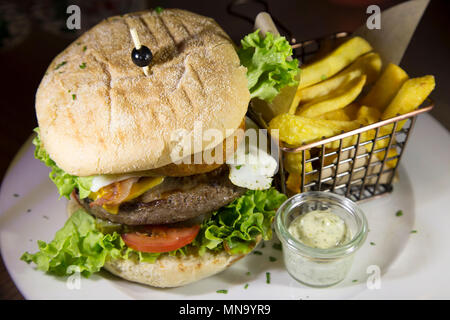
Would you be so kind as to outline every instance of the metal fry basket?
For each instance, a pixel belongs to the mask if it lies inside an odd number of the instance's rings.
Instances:
[[[401,115],[328,138],[297,147],[290,147],[280,143],[280,190],[288,195],[308,191],[328,191],[343,195],[354,201],[362,201],[383,195],[392,191],[398,167],[418,115],[430,111],[433,107],[433,101],[428,98],[419,109],[406,114]],[[346,32],[340,32],[327,37],[293,44],[294,54],[302,65],[319,52],[324,45],[333,45],[350,35]],[[288,178],[288,174],[285,169],[285,162],[290,158],[301,162],[297,165],[302,171]],[[295,190],[292,185],[297,186],[299,190]]]
[[[295,192],[287,188],[287,173],[284,168],[285,159],[290,154],[301,154],[301,173],[298,177],[299,192],[312,191],[329,191],[343,195],[355,201],[361,201],[380,196],[393,190],[392,185],[396,176],[397,170],[416,120],[417,115],[432,109],[433,105],[432,100],[427,100],[425,106],[415,111],[386,120],[382,121],[329,138],[298,147],[292,148],[280,144],[280,176],[281,190],[285,193],[291,195]],[[374,132],[373,139],[366,140],[361,138],[363,134],[370,131]],[[326,148],[330,143],[338,144],[338,149]],[[385,147],[377,148],[376,142],[384,142]],[[381,128],[391,131],[387,134],[380,134]],[[343,142],[349,139],[356,142],[349,145]],[[306,168],[310,162],[312,170],[307,172]],[[306,157],[307,151],[311,154],[310,159]],[[395,155],[389,156],[390,152],[385,151],[391,150]],[[373,148],[368,148],[371,144]]]
[[[289,196],[298,193],[309,191],[327,191],[336,193],[349,198],[354,201],[362,201],[374,198],[392,192],[398,168],[417,117],[419,114],[430,111],[434,105],[433,101],[429,98],[417,110],[366,126],[331,137],[297,147],[288,146],[280,142],[278,153],[280,161],[279,174],[276,184],[281,191]],[[298,59],[301,65],[306,63],[342,42],[352,34],[345,32],[340,32],[317,39],[297,42],[291,31],[272,15],[275,24],[291,44],[294,57]],[[254,3],[270,14],[269,6],[264,0],[234,0],[228,5],[227,10],[229,14],[245,20],[253,25],[253,19],[239,12],[236,7],[241,5]],[[249,107],[248,115],[263,128],[268,128],[267,123]],[[300,171],[292,175],[286,171],[286,161],[293,162]]]

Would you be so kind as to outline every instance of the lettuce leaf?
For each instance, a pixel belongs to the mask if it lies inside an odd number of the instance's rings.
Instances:
[[[268,31],[263,39],[259,34],[259,29],[243,38],[241,42],[242,47],[238,50],[238,54],[241,64],[247,68],[248,87],[252,98],[257,97],[270,103],[283,87],[297,85],[298,81],[294,78],[300,70],[298,66],[298,60],[294,59],[290,61],[286,59],[292,55],[292,49],[289,43],[284,37],[279,36],[275,36]]]
[[[49,177],[54,183],[57,187],[60,196],[64,196],[69,199],[72,192],[77,187],[81,199],[85,198],[89,195],[93,177],[79,177],[71,175],[67,173],[58,167],[55,162],[51,159],[46,151],[43,147],[40,137],[40,133],[39,128],[35,128],[34,130],[37,134],[32,143],[36,146],[34,154],[35,158],[43,162],[44,164],[52,169],[49,175]]]
[[[213,213],[211,218],[203,222],[201,229],[193,244],[199,248],[199,253],[202,254],[208,249],[214,251],[218,251],[225,249],[231,254],[245,254],[251,251],[255,243],[256,239],[260,236],[265,240],[269,240],[272,235],[271,225],[277,209],[286,199],[286,196],[272,188],[267,190],[249,190],[241,197],[237,199],[230,204],[221,208],[217,211]]]
[[[61,276],[69,275],[75,272],[79,272],[84,276],[88,277],[93,273],[98,272],[104,265],[107,258],[116,258],[128,259],[134,256],[140,261],[153,263],[159,255],[158,253],[147,253],[139,252],[127,247],[118,233],[103,234],[95,228],[95,219],[84,210],[80,209],[72,214],[63,227],[55,235],[54,239],[50,242],[38,241],[39,252],[32,254],[25,252],[20,259],[28,263],[34,262],[39,270]]]
[[[38,241],[39,251],[33,254],[25,252],[20,259],[28,263],[34,262],[39,270],[60,276],[70,275],[76,271],[87,277],[101,269],[108,258],[121,259],[137,259],[144,262],[154,263],[161,254],[139,252],[127,247],[120,235],[116,231],[104,234],[97,229],[96,219],[82,209],[73,213],[51,242]],[[287,197],[273,189],[250,191],[230,204],[213,213],[211,217],[202,224],[200,231],[193,243],[177,250],[167,253],[171,255],[186,254],[190,247],[197,247],[199,253],[203,254],[206,250],[219,251],[226,248],[230,254],[247,253],[254,247],[256,239],[261,235],[267,241],[271,236],[271,224],[276,210]]]

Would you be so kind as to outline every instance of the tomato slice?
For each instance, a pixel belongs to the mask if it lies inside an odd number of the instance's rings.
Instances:
[[[126,245],[131,248],[138,251],[156,253],[169,252],[180,248],[192,242],[197,235],[200,229],[200,225],[195,225],[191,227],[178,227],[156,226],[146,226],[143,228],[146,233],[135,232],[122,234],[121,236]]]

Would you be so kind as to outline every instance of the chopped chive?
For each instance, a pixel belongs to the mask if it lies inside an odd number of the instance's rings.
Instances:
[[[160,13],[165,9],[160,6],[156,6],[158,7],[154,7],[156,8],[154,9],[156,13],[160,14]]]
[[[215,292],[223,294],[227,294],[228,292],[228,290],[218,290]]]
[[[249,272],[247,272],[246,275],[249,276],[252,274]]]
[[[63,66],[68,62],[64,61],[62,62],[56,66],[54,70],[56,70]]]
[[[374,242],[370,242],[370,245],[375,246],[376,244]]]
[[[282,251],[280,250],[282,250],[282,246],[281,243],[275,243],[272,245],[273,249],[278,250]]]
[[[250,284],[245,284],[244,289],[247,289],[249,285]]]
[[[79,64],[80,69],[85,69],[86,68],[86,64],[84,61],[80,66]]]
[[[266,283],[269,284],[270,284],[271,279],[270,274],[270,272],[266,272]]]
[[[321,78],[322,81],[327,79],[327,76],[326,75],[322,75]]]
[[[417,233],[418,231],[417,230],[413,230],[409,233]]]
[[[75,100],[76,100],[76,94],[72,94],[72,99]]]
[[[356,280],[352,280],[353,283],[358,282],[358,280],[354,279]]]
[[[255,255],[261,255],[264,254],[260,251],[257,251],[257,250],[253,252]]]
[[[238,170],[243,166],[241,165],[237,165],[236,168]]]
[[[396,216],[399,217],[403,215],[403,211],[402,210],[398,210],[396,213]]]
[[[82,50],[85,51],[87,50],[87,46],[84,46]]]
[[[277,261],[277,258],[273,257],[274,256],[270,256],[269,259],[269,261],[273,262]]]

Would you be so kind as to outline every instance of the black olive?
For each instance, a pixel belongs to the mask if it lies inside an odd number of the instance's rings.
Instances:
[[[153,57],[152,53],[149,48],[145,46],[141,46],[140,50],[135,48],[132,50],[131,56],[132,60],[137,66],[142,67],[148,66],[151,62]]]

